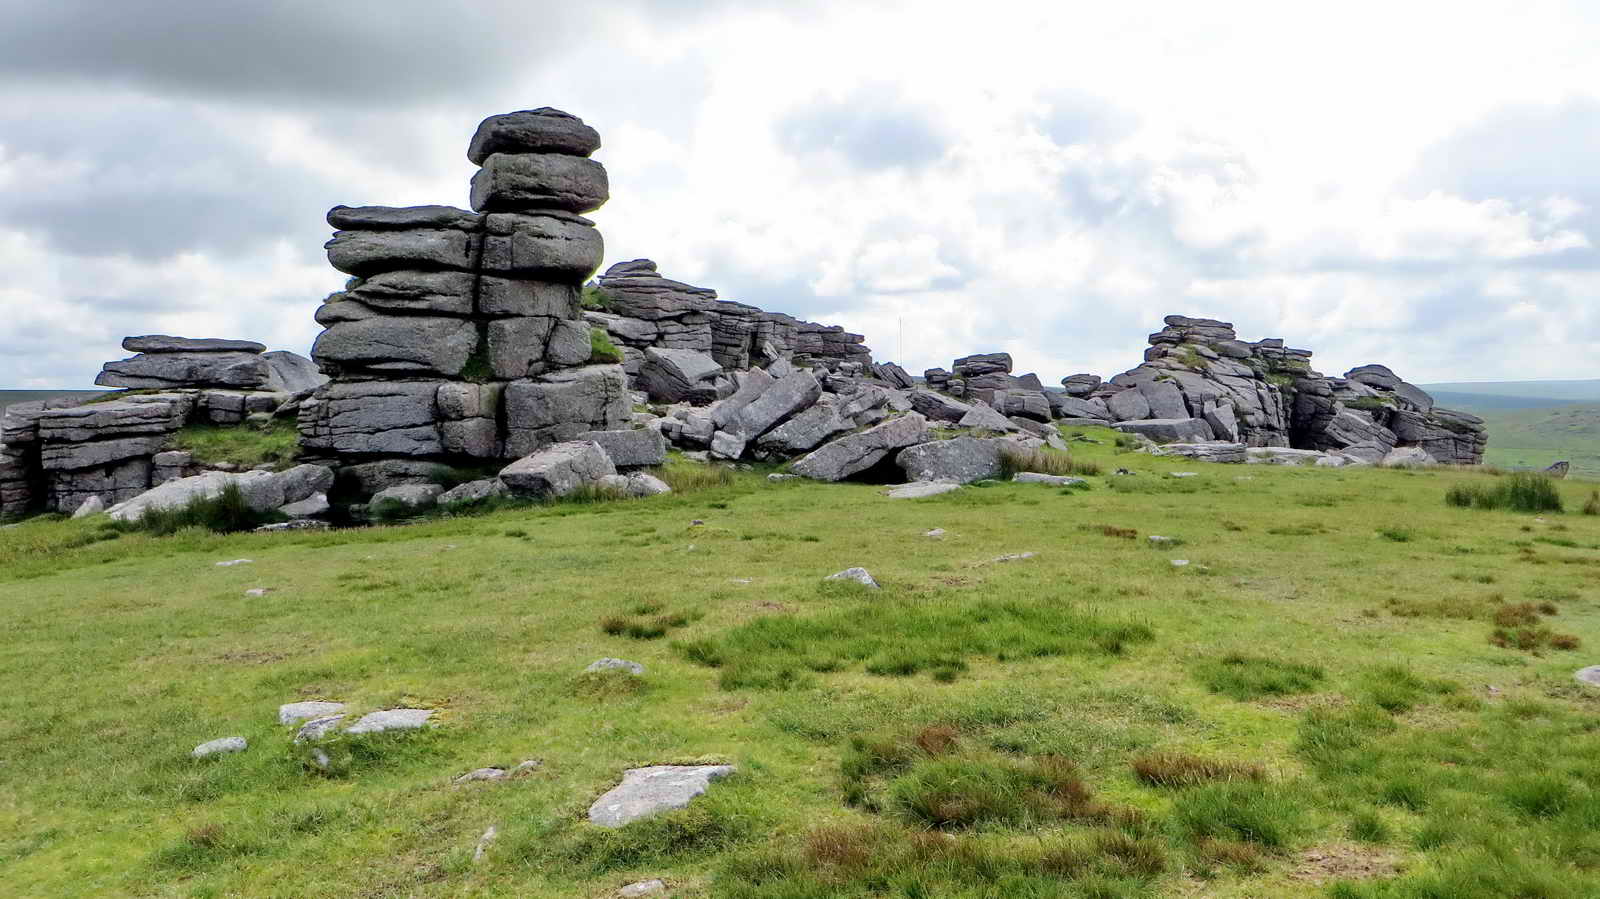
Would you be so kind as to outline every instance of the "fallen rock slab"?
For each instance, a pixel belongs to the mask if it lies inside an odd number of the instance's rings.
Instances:
[[[962,489],[960,484],[950,481],[924,481],[892,487],[886,494],[890,499],[915,499],[935,496]]]
[[[354,735],[400,730],[415,730],[424,727],[434,713],[434,710],[401,708],[373,712],[365,715],[345,732]]]
[[[589,822],[600,826],[617,827],[663,812],[686,807],[693,799],[706,792],[712,782],[730,776],[736,770],[730,765],[701,765],[697,766],[653,766],[627,770],[620,784],[597,799],[589,809]]]
[[[796,462],[792,470],[796,474],[816,480],[837,481],[870,468],[894,451],[927,441],[927,421],[921,414],[910,413],[903,416],[890,419],[859,433],[851,434],[824,445]]]
[[[298,743],[311,742],[322,738],[335,729],[345,716],[340,713],[318,717],[308,720],[300,727],[295,736],[293,742]]]
[[[216,739],[198,745],[191,752],[191,757],[197,759],[218,755],[245,751],[248,742],[242,737],[235,736]]]
[[[503,780],[509,777],[508,771],[500,768],[488,767],[474,770],[454,778],[453,782],[458,785],[476,782],[489,782]]]
[[[1086,479],[1074,477],[1053,475],[1033,472],[1021,472],[1012,478],[1012,482],[1023,483],[1030,483],[1061,487],[1069,487],[1087,483]]]
[[[278,718],[280,725],[291,725],[300,721],[339,715],[345,710],[345,703],[327,701],[305,701],[279,705]]]
[[[572,441],[553,445],[513,462],[499,472],[499,478],[511,492],[543,497],[558,497],[568,495],[583,487],[597,483],[601,477],[617,474],[614,464],[601,446],[594,441]]]
[[[629,674],[637,676],[643,675],[646,670],[642,664],[623,659],[611,658],[602,658],[593,662],[584,669],[584,673],[588,673],[617,670],[624,671]]]

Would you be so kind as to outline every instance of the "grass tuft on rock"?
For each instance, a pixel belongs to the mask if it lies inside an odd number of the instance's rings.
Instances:
[[[244,470],[267,464],[283,466],[295,459],[299,451],[299,435],[294,422],[275,419],[263,426],[248,424],[227,426],[208,424],[191,424],[180,429],[171,438],[168,449],[189,451],[197,461],[209,463],[228,463]]]

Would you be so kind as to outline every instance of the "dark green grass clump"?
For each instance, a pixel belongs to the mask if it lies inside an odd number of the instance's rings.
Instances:
[[[1144,755],[1132,760],[1131,765],[1137,778],[1148,785],[1166,787],[1186,787],[1219,781],[1262,780],[1266,774],[1259,764],[1212,759],[1181,752],[1161,752]]]
[[[665,611],[662,603],[651,601],[634,604],[623,612],[605,616],[600,622],[602,632],[614,636],[624,636],[634,639],[647,640],[663,637],[671,630],[685,626],[691,619],[689,615]]]
[[[1559,491],[1552,479],[1538,473],[1515,473],[1490,486],[1458,484],[1448,490],[1445,498],[1448,505],[1461,508],[1499,509],[1531,513],[1564,511]]]
[[[590,337],[591,352],[590,363],[622,363],[624,354],[614,344],[605,330],[600,328],[591,328]]]
[[[1267,696],[1289,695],[1308,692],[1315,689],[1324,676],[1323,669],[1314,665],[1287,662],[1232,652],[1215,659],[1205,660],[1194,667],[1193,674],[1210,692],[1222,694],[1239,701],[1248,701]]]
[[[884,676],[910,676],[926,670],[947,681],[966,668],[968,658],[986,656],[1001,661],[1081,654],[1121,654],[1131,645],[1153,639],[1153,631],[1141,623],[1110,621],[1050,599],[971,602],[881,602],[807,618],[786,616],[757,619],[714,637],[678,647],[685,656],[701,664],[723,668],[720,680],[723,689],[782,689],[805,685],[813,674],[863,666],[868,673]]]
[[[108,523],[103,527],[122,532],[142,532],[157,536],[168,536],[188,528],[198,528],[216,533],[229,533],[249,531],[282,518],[276,512],[252,510],[238,486],[229,484],[214,497],[197,497],[180,507],[150,509],[136,521],[120,521]]]

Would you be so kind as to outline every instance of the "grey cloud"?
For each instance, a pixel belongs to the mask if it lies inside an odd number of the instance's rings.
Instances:
[[[932,114],[915,107],[893,87],[871,86],[859,89],[846,98],[821,100],[790,113],[778,124],[778,137],[785,145],[801,153],[835,151],[852,164],[862,169],[876,170],[899,166],[914,168],[940,159],[949,145],[949,139]]]
[[[1049,111],[1041,124],[1044,132],[1055,143],[1062,146],[1087,143],[1102,143],[1113,142],[1127,136],[1138,126],[1138,118],[1131,112],[1120,108],[1106,100],[1087,93],[1071,90],[1058,92],[1047,99]]]

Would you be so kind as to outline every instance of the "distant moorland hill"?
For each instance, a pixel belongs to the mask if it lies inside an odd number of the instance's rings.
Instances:
[[[13,404],[43,400],[66,396],[76,396],[80,395],[86,398],[106,392],[102,390],[0,390],[0,411]]]
[[[1543,467],[1557,460],[1570,460],[1575,474],[1600,477],[1600,380],[1559,380],[1549,381],[1471,382],[1421,385],[1442,405],[1484,417],[1490,436],[1485,463],[1514,468]]]

